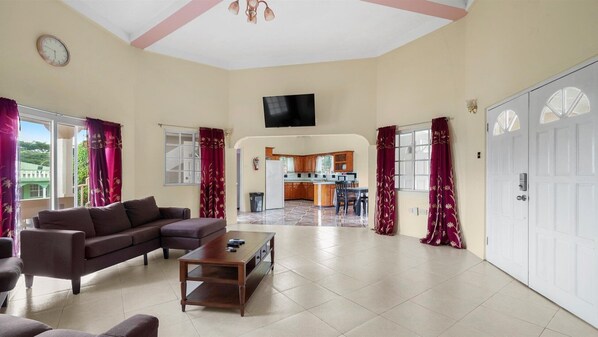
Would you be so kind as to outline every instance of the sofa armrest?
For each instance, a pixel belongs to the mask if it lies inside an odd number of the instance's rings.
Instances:
[[[97,337],[158,337],[158,329],[159,323],[158,318],[154,317],[154,316],[138,314],[129,318],[115,326],[106,332]]]
[[[4,237],[0,238],[0,258],[5,258],[12,257],[13,255],[13,243],[12,238],[11,238]]]
[[[188,208],[165,207],[164,207],[160,207],[159,210],[162,218],[165,219],[189,219],[190,217],[190,209]]]
[[[24,265],[23,274],[30,275],[47,276],[68,279],[79,277],[83,274],[85,257],[85,233],[81,231],[38,229],[27,229],[20,232],[21,244],[21,255]]]

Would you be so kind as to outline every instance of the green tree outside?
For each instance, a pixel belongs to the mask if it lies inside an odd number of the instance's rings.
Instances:
[[[50,166],[50,144],[43,142],[35,141],[31,142],[19,141],[19,160],[22,162],[48,167]]]
[[[78,170],[77,175],[77,185],[85,184],[88,176],[88,156],[87,141],[82,141],[77,147]],[[83,200],[88,200],[89,187],[85,186],[83,189]],[[81,200],[80,190],[77,187],[77,197]]]

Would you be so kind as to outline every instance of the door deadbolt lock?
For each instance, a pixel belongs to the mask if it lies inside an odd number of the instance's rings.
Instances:
[[[525,195],[520,195],[519,197],[518,195],[516,199],[521,201],[525,201],[527,200],[527,196]]]

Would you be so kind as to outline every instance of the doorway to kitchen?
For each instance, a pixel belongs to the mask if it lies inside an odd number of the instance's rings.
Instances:
[[[238,223],[295,225],[310,226],[333,226],[366,227],[368,223],[367,207],[353,207],[353,203],[348,206],[346,214],[342,209],[338,214],[335,207],[335,182],[346,181],[353,187],[361,187],[363,196],[367,196],[369,142],[363,137],[358,135],[304,135],[293,136],[248,137],[238,141],[234,147],[243,154],[237,162],[238,196],[239,205],[237,219]],[[250,193],[263,193],[263,209],[251,213]],[[273,174],[275,168],[282,174]],[[363,197],[361,201],[368,202]]]

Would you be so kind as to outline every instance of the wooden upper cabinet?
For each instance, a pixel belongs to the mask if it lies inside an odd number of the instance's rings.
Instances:
[[[294,156],[295,173],[296,172],[305,172],[304,167],[304,157],[302,156]]]
[[[315,172],[316,170],[316,156],[314,155],[310,155],[306,157],[306,168],[308,172]]]
[[[266,159],[272,159],[273,155],[273,149],[275,148],[271,147],[266,147],[265,150],[265,155]]]
[[[338,152],[334,153],[334,171],[337,172],[353,172],[353,151],[345,151],[343,152]]]

